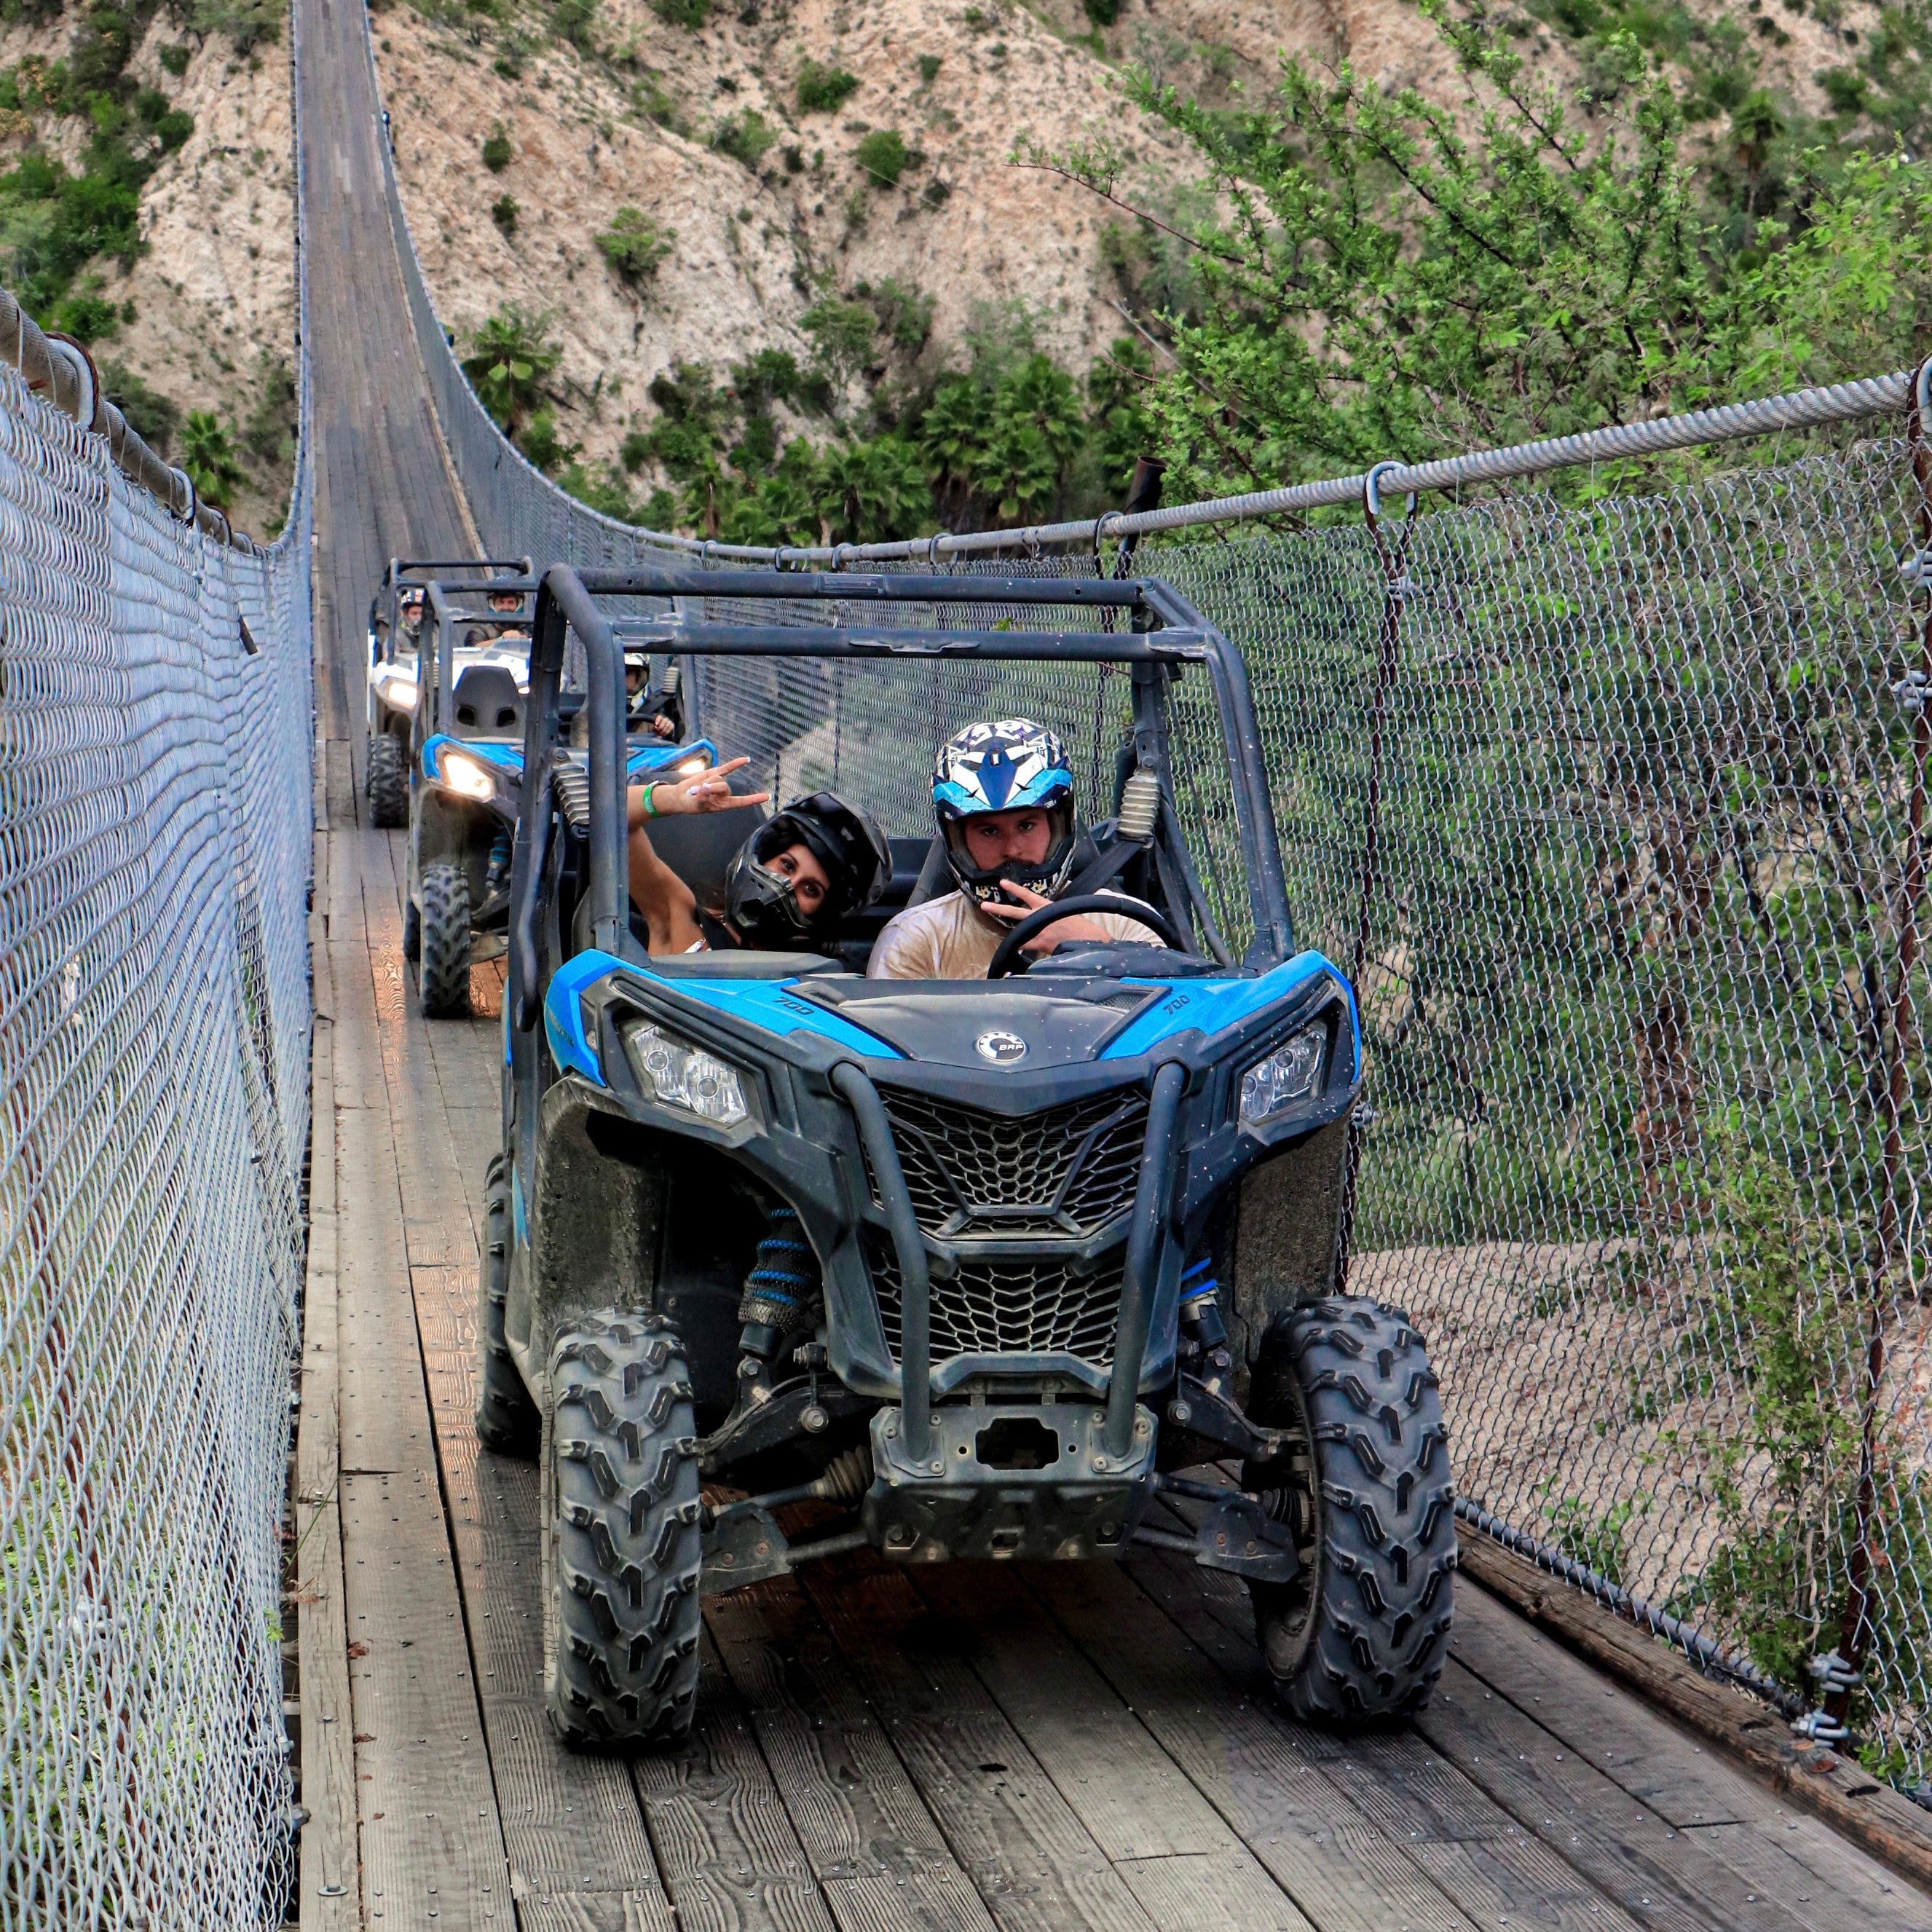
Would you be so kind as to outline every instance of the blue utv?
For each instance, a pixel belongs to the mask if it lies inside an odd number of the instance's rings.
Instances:
[[[412,680],[406,820],[409,832],[404,950],[417,965],[420,1007],[427,1018],[459,1016],[470,1011],[470,967],[502,954],[507,922],[513,833],[522,796],[532,580],[524,574],[431,578],[412,586],[423,592],[422,673]],[[647,731],[643,706],[633,703],[628,764],[633,774],[669,770],[712,761],[709,745],[669,742]],[[549,754],[560,768],[556,781],[568,793],[582,790],[587,754],[580,744],[580,693],[560,704],[557,740]]]
[[[477,1425],[486,1446],[539,1458],[547,1708],[566,1741],[593,1748],[674,1741],[692,1724],[700,1598],[861,1547],[891,1560],[1111,1561],[1150,1543],[1246,1580],[1268,1664],[1290,1710],[1344,1728],[1396,1723],[1423,1706],[1444,1660],[1456,1552],[1447,1437],[1424,1340],[1400,1311],[1336,1291],[1348,1132],[1363,1065],[1354,993],[1335,965],[1296,944],[1244,662],[1214,626],[1162,580],[556,568],[537,594],[525,758],[536,780],[518,826],[511,894],[504,1152],[489,1174]],[[628,644],[677,653],[696,722],[779,800],[826,785],[874,812],[892,836],[891,889],[814,954],[733,950],[650,957],[626,896],[622,652]],[[933,892],[944,852],[931,838],[932,747],[967,721],[1025,715],[1085,748],[1087,830],[1070,892],[1017,923],[980,981],[868,980],[862,966],[883,920]],[[541,752],[556,739],[567,640],[588,684],[587,797],[566,797]],[[1096,908],[1130,914],[1164,944],[1070,941],[1031,962],[1025,944],[1059,919]],[[749,1318],[777,1282],[804,1317],[795,1328]],[[670,600],[668,617],[635,619],[640,599]]]

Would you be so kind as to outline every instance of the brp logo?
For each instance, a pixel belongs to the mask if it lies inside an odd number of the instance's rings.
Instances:
[[[1024,1058],[1028,1051],[1027,1043],[1015,1034],[1001,1030],[993,1030],[981,1034],[974,1042],[975,1050],[981,1058],[997,1066],[1012,1066]]]

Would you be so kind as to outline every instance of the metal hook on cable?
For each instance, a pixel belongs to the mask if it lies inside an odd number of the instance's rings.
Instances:
[[[834,547],[832,568],[834,572],[842,574],[845,568],[845,553],[854,546],[842,542]]]
[[[1384,476],[1409,466],[1401,462],[1389,459],[1374,464],[1364,476],[1363,490],[1365,512],[1372,526],[1379,524],[1382,511],[1381,484]],[[1412,490],[1406,494],[1405,502],[1405,518],[1413,518],[1417,506],[1418,494]]]
[[[1102,512],[1096,520],[1093,538],[1094,565],[1094,574],[1097,576],[1106,576],[1106,571],[1102,548],[1111,521],[1124,517],[1125,512],[1114,508]]]
[[[942,538],[950,536],[950,532],[942,529],[936,531],[929,537],[928,545],[928,561],[929,572],[937,574],[939,567],[938,546]]]

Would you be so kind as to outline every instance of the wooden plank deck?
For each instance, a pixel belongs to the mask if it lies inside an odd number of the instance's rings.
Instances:
[[[303,1927],[340,1932],[1462,1932],[1516,1924],[1600,1932],[1927,1932],[1932,1900],[1466,1582],[1444,1690],[1421,1724],[1401,1736],[1343,1742],[1300,1729],[1280,1713],[1261,1675],[1240,1588],[1150,1550],[1117,1568],[906,1569],[850,1558],[709,1605],[699,1727],[682,1750],[630,1763],[562,1750],[542,1715],[535,1472],[478,1450],[471,1421],[481,1180],[498,1132],[501,970],[478,969],[471,1021],[424,1024],[400,956],[401,838],[362,825],[362,611],[388,554],[461,555],[472,542],[429,410],[386,230],[354,0],[302,0],[318,494],[315,1144],[298,1480]]]
[[[500,982],[493,968],[476,973],[477,1018],[430,1027],[416,1016],[399,963],[394,836],[329,826],[331,1054],[367,1057],[317,1090],[336,1138],[333,1202],[310,1272],[310,1388],[374,1351],[364,1384],[394,1408],[362,1430],[330,1434],[321,1400],[304,1406],[304,1577],[340,1592],[340,1609],[304,1618],[304,1684],[350,1686],[357,1731],[311,1723],[304,1731],[305,1801],[318,1819],[314,1921],[384,1932],[545,1928],[574,1932],[897,1932],[897,1929],[1458,1932],[1505,1924],[1618,1932],[1831,1932],[1854,1921],[1883,1932],[1924,1932],[1932,1901],[1465,1582],[1454,1658],[1436,1705],[1406,1734],[1346,1742],[1304,1730],[1280,1713],[1261,1678],[1240,1588],[1154,1550],[1116,1567],[967,1566],[910,1571],[861,1556],[710,1603],[699,1732],[682,1751],[634,1763],[563,1752],[541,1714],[534,1471],[478,1450],[471,1423],[479,1186],[495,1124],[482,1104],[500,1050]],[[361,1862],[341,1894],[345,1776]],[[388,1272],[358,1285],[348,1248],[359,1241]],[[320,1457],[336,1444],[339,1508]]]

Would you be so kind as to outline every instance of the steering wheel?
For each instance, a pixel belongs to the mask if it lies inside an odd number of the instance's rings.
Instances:
[[[1023,973],[1028,963],[1020,960],[1021,952],[1026,943],[1052,924],[1070,917],[1105,911],[1129,917],[1151,929],[1171,950],[1186,953],[1186,944],[1167,917],[1145,902],[1124,896],[1095,893],[1078,895],[1034,910],[1012,926],[1001,938],[986,970],[988,980],[1009,976],[1018,967]]]

